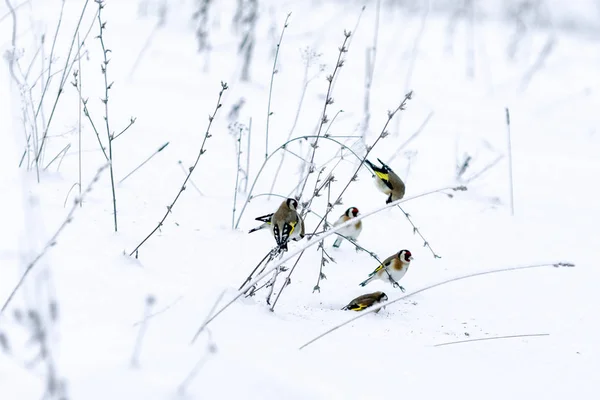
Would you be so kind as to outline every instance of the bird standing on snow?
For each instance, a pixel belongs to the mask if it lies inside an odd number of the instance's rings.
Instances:
[[[389,257],[371,273],[367,279],[359,284],[361,286],[365,286],[372,281],[376,279],[380,279],[384,281],[388,281],[392,283],[394,287],[399,287],[404,293],[405,289],[397,283],[406,273],[413,258],[409,250],[401,250],[400,252]]]
[[[355,241],[362,230],[362,221],[359,220],[355,223],[348,226],[338,231],[339,234],[351,239]],[[349,207],[343,215],[340,216],[333,226],[338,226],[358,216],[359,210],[355,207]],[[333,247],[338,248],[344,238],[342,236],[338,236],[333,245]]]
[[[263,224],[250,230],[249,233],[265,228],[270,227],[277,244],[281,250],[287,251],[287,244],[289,240],[301,240],[305,235],[305,229],[304,222],[297,212],[298,201],[293,198],[288,198],[280,205],[276,212],[255,218],[255,220],[264,222]]]
[[[387,204],[403,198],[405,193],[405,185],[398,175],[392,171],[393,170],[379,159],[377,159],[382,165],[382,167],[378,167],[365,158],[365,161],[373,171],[376,176],[374,177],[377,188],[382,192],[388,196],[386,203]]]
[[[375,304],[383,302],[388,300],[387,296],[384,292],[378,291],[371,293],[362,295],[352,300],[349,304],[345,306],[342,310],[347,310],[360,311],[367,308],[372,306]],[[376,314],[382,309],[380,308],[375,311]]]

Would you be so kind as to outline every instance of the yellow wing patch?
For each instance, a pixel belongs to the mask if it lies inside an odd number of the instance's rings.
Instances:
[[[289,231],[289,236],[291,236],[294,231],[297,224],[297,222],[290,222],[289,224],[291,228],[290,233]]]
[[[387,173],[382,172],[378,171],[374,171],[377,176],[381,179],[385,181],[389,181],[389,174]]]
[[[373,272],[374,273],[376,273],[384,269],[384,265],[382,264],[378,266]]]
[[[350,310],[356,311],[360,311],[368,307],[366,305],[361,303],[362,304],[354,304],[347,308]]]

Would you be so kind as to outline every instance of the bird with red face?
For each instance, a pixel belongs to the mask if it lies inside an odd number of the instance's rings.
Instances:
[[[405,289],[397,283],[406,273],[413,258],[411,252],[408,250],[404,249],[384,260],[374,271],[370,273],[368,278],[359,284],[361,286],[365,286],[374,280],[378,279],[392,283],[393,286],[400,288],[404,293]]]
[[[334,248],[339,248],[344,238],[344,237],[348,238],[352,240],[356,240],[362,230],[362,221],[359,220],[355,223],[348,226],[336,232],[342,236],[338,236],[333,245]],[[343,213],[333,225],[335,227],[340,225],[358,216],[359,212],[358,208],[354,207],[350,207]]]

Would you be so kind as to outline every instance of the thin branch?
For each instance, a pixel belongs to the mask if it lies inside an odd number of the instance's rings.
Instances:
[[[409,214],[406,212],[404,210],[401,206],[397,206],[402,212],[413,228],[413,233],[415,233],[419,235],[420,236],[424,243],[424,247],[427,247],[435,258],[441,258],[432,248],[429,243],[425,238],[420,231],[413,222]]]
[[[455,344],[465,343],[479,341],[492,340],[503,339],[514,338],[531,337],[548,336],[551,334],[545,333],[538,333],[536,334],[527,334],[513,335],[501,336],[481,338],[470,339],[459,341],[447,342],[434,345],[433,347],[437,347]]]
[[[312,167],[314,163],[315,154],[318,147],[318,143],[321,133],[323,127],[329,120],[326,113],[328,106],[334,103],[334,99],[331,97],[333,86],[332,88],[333,82],[340,68],[344,65],[344,61],[342,59],[343,54],[348,51],[346,45],[352,33],[344,30],[344,41],[339,49],[338,56],[334,69],[331,75],[327,76],[328,86],[322,111],[318,129],[314,143],[311,144],[312,149],[312,153],[309,164],[309,168],[301,188],[297,197],[301,198],[310,175],[314,170]]]
[[[76,38],[80,28],[81,22],[85,13],[89,0],[86,0],[81,13],[72,39],[67,58],[66,62],[61,79],[59,88],[46,126],[41,141],[36,158],[37,163],[42,153],[49,129],[61,95],[63,91],[64,85],[66,82],[66,77],[69,69],[68,67],[71,55]],[[38,109],[36,112],[36,117],[43,103],[44,97],[43,94],[38,105]]]
[[[228,89],[227,83],[221,81],[221,89],[218,96],[218,100],[215,108],[213,112],[209,117],[209,121],[200,150],[192,167],[189,168],[189,172],[171,204],[167,207],[167,211],[156,226],[135,248],[130,254],[131,257],[135,253],[137,259],[137,252],[142,245],[161,227],[168,216],[171,212],[175,204],[183,192],[186,188],[186,185],[197,165],[201,157],[207,150],[204,149],[207,139],[211,137],[210,129],[217,113],[217,111],[222,107],[221,101],[224,91]]]
[[[235,229],[237,229],[241,219],[248,204],[253,197],[252,193],[259,178],[266,165],[271,158],[279,151],[286,148],[286,146],[293,142],[300,140],[306,140],[318,137],[315,135],[308,135],[306,136],[297,137],[287,141],[271,153],[263,163],[249,190],[248,195],[244,204],[239,214],[236,222]],[[351,148],[345,145],[337,140],[330,137],[320,137],[322,138],[335,143],[339,145],[345,149],[349,151],[359,160],[361,159]]]
[[[288,26],[288,22],[291,12],[287,14],[281,33],[279,41],[277,44],[276,49],[273,65],[270,83],[267,109],[266,130],[265,157],[266,160],[268,157],[268,149],[269,131],[269,127],[270,117],[272,113],[271,110],[271,103],[273,84],[275,74],[278,72],[276,68],[277,61],[280,48],[285,30]]]
[[[514,216],[514,204],[513,183],[513,174],[512,167],[513,169],[512,154],[511,136],[510,117],[510,113],[508,108],[505,108],[505,112],[507,132],[508,156],[509,179],[510,197],[511,216]]]
[[[427,290],[453,282],[478,276],[496,273],[525,269],[545,267],[575,267],[572,263],[559,262],[557,263],[548,263],[524,266],[508,267],[501,268],[466,274],[427,286],[408,294],[403,295],[398,298],[379,304],[377,309],[365,310],[355,317],[349,319],[343,323],[332,328],[302,345],[298,350],[301,350],[330,333],[356,320],[372,313],[382,308]]]
[[[56,245],[58,237],[66,227],[70,223],[73,221],[73,216],[80,203],[87,194],[91,192],[93,185],[98,181],[103,170],[108,167],[108,162],[98,169],[94,177],[84,192],[83,192],[81,197],[77,197],[74,202],[66,218],[38,255],[29,263],[17,284],[5,302],[0,311],[0,315],[2,315],[16,293],[23,284],[26,278],[31,271],[40,259],[45,255],[48,250]]]
[[[171,142],[167,142],[164,144],[158,149],[154,152],[145,160],[133,170],[122,179],[118,182],[120,184],[126,180],[126,179],[149,161],[160,152],[166,148],[169,144]]]

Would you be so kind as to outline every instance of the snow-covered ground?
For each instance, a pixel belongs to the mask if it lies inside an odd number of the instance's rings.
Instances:
[[[328,83],[346,30],[353,31],[344,64],[336,77],[328,117],[328,133],[362,156],[366,54],[374,39],[377,1],[369,2],[361,15],[362,2],[262,1],[249,83],[240,79],[239,37],[230,27],[235,2],[214,2],[210,22],[211,55],[198,54],[192,1],[171,1],[165,24],[157,28],[153,7],[142,18],[137,1],[107,0],[102,16],[107,23],[104,38],[109,52],[109,122],[117,133],[135,116],[137,122],[113,143],[115,181],[119,181],[165,143],[170,145],[116,187],[119,231],[114,233],[110,179],[106,169],[53,246],[35,266],[0,319],[0,335],[9,345],[0,354],[0,399],[38,399],[46,392],[50,358],[71,399],[330,399],[438,398],[485,399],[597,399],[600,393],[596,375],[600,372],[598,258],[600,212],[596,184],[600,171],[600,74],[600,41],[571,29],[532,29],[523,34],[512,60],[506,55],[515,27],[497,18],[478,19],[473,27],[459,19],[453,35],[448,34],[449,14],[412,12],[382,2],[366,144],[375,142],[391,110],[413,89],[413,97],[389,125],[389,134],[372,149],[369,159],[382,158],[406,181],[406,197],[456,184],[456,162],[467,153],[473,158],[464,176],[468,178],[502,156],[500,161],[452,197],[437,193],[402,204],[440,258],[436,260],[397,207],[367,217],[358,243],[384,258],[406,247],[415,258],[401,282],[407,293],[461,275],[505,267],[570,261],[576,268],[545,267],[487,275],[455,282],[416,294],[349,324],[300,351],[299,346],[357,313],[339,310],[357,295],[383,289],[392,301],[404,294],[387,283],[374,282],[362,289],[359,285],[378,263],[346,242],[332,250],[333,236],[325,240],[325,249],[336,261],[325,265],[319,293],[314,291],[322,255],[315,245],[306,250],[272,313],[265,302],[267,289],[235,301],[190,346],[190,341],[221,295],[220,307],[235,296],[239,285],[275,242],[266,230],[248,234],[259,223],[253,218],[275,211],[282,198],[257,196],[247,206],[236,230],[231,228],[237,165],[235,121],[248,127],[251,118],[249,184],[239,184],[236,221],[265,157],[267,108],[274,52],[287,12],[292,12],[280,49],[272,93],[268,153],[285,143],[293,125],[304,85],[306,53],[314,54],[307,75],[310,81],[292,137],[314,135],[322,113]],[[67,82],[51,124],[43,166],[70,143],[66,156],[39,174],[18,165],[25,146],[21,98],[4,61],[0,71],[0,202],[4,214],[0,236],[0,303],[4,303],[28,264],[63,223],[77,194],[79,101],[76,89]],[[91,1],[81,23],[81,37],[91,26],[79,77],[91,115],[104,141],[104,87],[97,25],[91,25],[98,5]],[[60,11],[60,2],[31,1],[18,9],[17,41],[26,67],[37,49],[34,35],[46,31],[45,57],[49,53]],[[364,166],[329,217],[330,223],[352,205],[365,213],[383,206],[385,201]],[[189,183],[160,230],[141,247],[137,259],[128,255],[158,223],[174,199],[198,153],[223,80],[229,84],[202,155]],[[61,74],[83,1],[67,0],[56,47],[54,69]],[[85,188],[104,161],[95,136],[84,115],[82,123],[82,183]],[[47,319],[49,351],[44,361],[35,363],[40,341],[33,339],[28,309],[47,316],[49,301],[57,303],[57,322]],[[288,197],[301,179],[303,161],[288,152],[273,193]],[[347,150],[334,171],[331,200],[337,198],[359,164]],[[321,138],[314,164],[326,174],[338,163],[340,146]],[[280,151],[268,161],[251,194],[269,193],[280,159]],[[11,49],[12,22],[4,3],[0,8],[0,45],[3,53]],[[505,108],[510,108],[514,191],[514,217],[511,210]],[[142,321],[147,313],[158,313],[146,321],[137,368],[130,364]],[[526,334],[546,335],[435,346],[454,341]],[[312,151],[308,141],[298,140],[286,148],[303,158]],[[58,88],[53,84],[44,103],[45,119],[50,115]],[[310,207],[319,215],[325,214],[326,190]],[[233,122],[227,115],[242,96],[246,101]],[[246,169],[248,133],[242,131],[242,167]],[[317,173],[311,175],[301,201],[310,199]],[[320,218],[311,213],[306,220],[306,232],[313,232]],[[553,49],[537,68],[540,53],[549,42]],[[292,253],[307,243],[306,239],[289,245]],[[399,150],[427,119],[421,133]],[[274,294],[284,281],[281,274]]]

